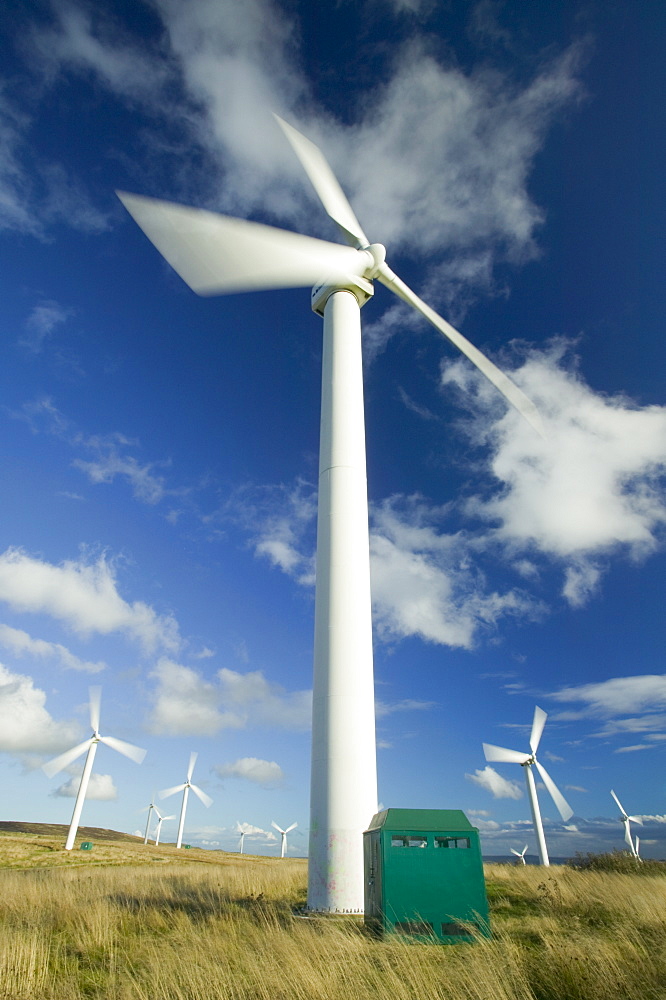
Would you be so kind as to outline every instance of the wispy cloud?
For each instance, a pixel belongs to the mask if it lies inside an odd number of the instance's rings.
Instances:
[[[91,457],[73,459],[72,466],[85,474],[93,484],[111,484],[116,478],[123,479],[130,484],[134,496],[145,504],[156,505],[167,497],[184,497],[189,491],[187,487],[170,488],[162,471],[170,467],[170,459],[154,462],[142,462],[132,453],[140,447],[139,442],[119,432],[104,434],[87,434],[76,428],[71,421],[56,405],[51,397],[41,397],[24,404],[21,409],[10,414],[16,419],[25,422],[35,434],[43,432],[50,434],[67,443],[73,449]]]
[[[21,657],[26,656],[41,659],[55,659],[63,668],[84,671],[91,673],[97,673],[105,668],[106,664],[101,661],[94,662],[82,660],[65,647],[59,644],[33,638],[27,632],[5,625],[0,625],[0,646],[12,652],[14,656]]]
[[[64,307],[54,300],[45,300],[40,302],[34,307],[25,321],[23,334],[19,338],[19,344],[35,354],[41,352],[45,343],[52,335],[57,328],[66,322],[73,311]]]

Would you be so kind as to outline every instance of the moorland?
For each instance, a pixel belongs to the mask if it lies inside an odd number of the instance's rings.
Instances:
[[[601,871],[588,868],[486,865],[485,875],[491,911],[492,937],[470,944],[440,945],[393,936],[379,941],[368,934],[356,917],[305,917],[298,911],[305,901],[307,862],[195,849],[177,851],[173,845],[144,846],[140,837],[81,827],[75,851],[64,852],[65,827],[3,822],[0,826],[0,997],[9,1000],[290,1000],[625,1000],[629,997],[654,1000],[666,999],[666,877],[658,870]],[[81,839],[93,841],[92,851],[78,850]]]

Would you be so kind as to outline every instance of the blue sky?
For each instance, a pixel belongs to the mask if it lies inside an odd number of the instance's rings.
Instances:
[[[566,830],[545,791],[540,795],[551,855],[623,847],[623,829],[609,791],[614,788],[628,812],[643,816],[642,853],[666,858],[666,686],[663,612],[666,429],[663,322],[664,9],[658,3],[438,3],[433,0],[340,0],[335,4],[219,0],[71,3],[7,2],[3,16],[0,103],[1,364],[0,723],[5,819],[69,822],[71,771],[48,781],[39,764],[87,736],[87,686],[102,684],[102,731],[148,749],[141,767],[101,746],[83,823],[131,831],[142,829],[151,791],[183,782],[191,750],[199,753],[194,779],[215,801],[208,811],[192,797],[185,834],[190,843],[236,848],[238,822],[249,824],[245,850],[276,854],[279,840],[270,824],[297,824],[289,852],[303,855],[307,846],[314,547],[321,331],[306,289],[199,299],[170,270],[114,197],[115,188],[182,202],[336,240],[336,235],[273,118],[273,110],[322,146],[370,239],[385,243],[393,270],[512,376],[540,408],[549,433],[542,442],[443,340],[380,287],[363,311],[380,798],[384,806],[462,808],[482,830],[487,855],[534,844],[521,774],[515,765],[485,765],[481,742],[526,748],[535,703],[549,713],[539,755],[575,810]]]

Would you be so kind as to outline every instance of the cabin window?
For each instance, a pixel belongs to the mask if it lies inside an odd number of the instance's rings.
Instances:
[[[450,922],[441,924],[441,934],[444,936],[463,936],[461,935],[470,936],[470,929],[459,923]]]
[[[427,848],[427,836],[410,836],[408,839],[408,847]]]
[[[400,847],[423,848],[427,847],[428,841],[426,836],[414,835],[392,835],[391,842],[391,847]]]
[[[470,839],[466,837],[435,837],[435,848],[449,848],[470,849]]]
[[[403,921],[394,923],[395,930],[399,933],[411,935],[433,935],[433,923],[425,921]]]

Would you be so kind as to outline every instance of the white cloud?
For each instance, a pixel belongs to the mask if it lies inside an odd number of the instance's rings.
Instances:
[[[157,734],[182,735],[194,734],[211,735],[225,728],[242,728],[243,719],[235,713],[218,709],[220,694],[215,684],[207,681],[197,671],[162,657],[150,675],[158,681],[154,699],[154,705],[149,722],[150,731]]]
[[[447,366],[442,378],[446,384],[457,383],[491,419],[490,425],[478,420],[471,432],[478,442],[490,441],[494,450],[490,469],[502,487],[490,499],[470,501],[468,511],[495,524],[491,536],[514,554],[521,550],[551,557],[565,567],[564,595],[575,607],[584,603],[599,584],[602,557],[624,551],[633,559],[643,559],[661,545],[666,514],[666,498],[663,478],[666,471],[666,406],[637,407],[623,397],[608,397],[593,392],[574,371],[564,369],[565,344],[557,343],[547,352],[534,351],[513,376],[539,408],[546,423],[547,440],[540,439],[514,410],[501,414],[497,396],[460,362]]]
[[[238,834],[243,833],[249,837],[268,837],[272,839],[276,837],[269,831],[264,830],[251,824],[245,822],[241,823],[238,820],[234,829]]]
[[[86,799],[104,801],[110,801],[118,799],[118,792],[111,775],[92,772],[90,776],[90,780],[86,793]],[[54,797],[75,798],[78,793],[80,782],[80,775],[75,775],[68,781],[54,790],[50,794]]]
[[[0,625],[0,645],[9,650],[16,656],[20,657],[25,655],[34,657],[48,659],[55,658],[63,668],[97,673],[105,668],[106,664],[101,661],[94,662],[82,660],[73,654],[65,647],[59,644],[32,638],[27,632],[4,625]]]
[[[301,69],[300,29],[291,11],[271,0],[246,0],[241,9],[233,0],[160,0],[154,5],[165,30],[158,44],[139,46],[119,28],[73,4],[56,9],[52,26],[33,30],[29,39],[40,71],[53,82],[64,72],[88,75],[130,105],[138,103],[174,128],[173,146],[200,147],[188,178],[181,161],[173,182],[227,211],[243,214],[264,210],[288,222],[312,226],[312,212],[306,180],[268,112],[274,108],[323,146],[371,237],[412,250],[443,269],[438,291],[443,300],[468,297],[469,289],[488,286],[496,259],[523,258],[535,253],[534,233],[543,217],[526,188],[530,172],[550,124],[579,98],[577,45],[537,69],[533,79],[521,87],[497,69],[469,73],[438,63],[415,21],[408,40],[394,44],[391,63],[357,105],[358,121],[344,125],[318,107],[310,84]],[[419,11],[423,0],[392,0],[402,13]]]
[[[283,783],[284,775],[282,769],[276,762],[252,757],[238,758],[235,762],[221,765],[215,765],[213,771],[222,779],[231,777],[246,780],[259,785],[264,788],[277,788]]]
[[[504,593],[486,592],[486,581],[468,557],[468,540],[461,534],[448,534],[438,531],[435,525],[445,512],[440,508],[430,506],[420,497],[399,497],[395,496],[374,507],[370,545],[373,606],[378,633],[385,638],[417,635],[428,641],[466,648],[472,647],[480,630],[493,627],[506,614],[532,617],[541,609],[522,592],[514,590]]]
[[[128,603],[118,593],[113,565],[101,554],[95,562],[83,558],[78,561],[68,560],[57,566],[29,555],[21,549],[10,548],[0,555],[0,598],[16,611],[47,614],[64,623],[79,635],[88,636],[93,633],[107,634],[120,632],[137,641],[149,653],[160,647],[173,650],[180,645],[177,623],[171,615],[159,615],[149,605],[139,601]]]
[[[154,694],[154,705],[148,723],[151,732],[174,735],[197,734],[211,735],[223,729],[245,728],[252,724],[304,731],[309,728],[311,717],[311,691],[286,692],[281,686],[268,681],[260,671],[241,673],[225,668],[220,669],[213,679],[206,680],[201,673],[163,657],[150,675],[158,681]]]
[[[496,798],[507,798],[517,800],[523,797],[523,791],[521,787],[517,782],[505,779],[491,767],[488,765],[482,770],[477,769],[473,774],[465,774],[466,779],[470,781],[489,792]]]
[[[80,735],[78,726],[70,722],[56,722],[46,710],[46,693],[35,686],[32,677],[12,672],[0,664],[0,752],[28,754],[46,754],[59,753],[67,747],[75,744]]]
[[[242,525],[250,535],[255,554],[259,557],[268,559],[270,563],[303,585],[310,586],[314,583],[314,541],[317,497],[316,492],[310,484],[300,479],[291,487],[282,485],[243,489],[238,492],[223,513],[223,517],[230,517]]]

